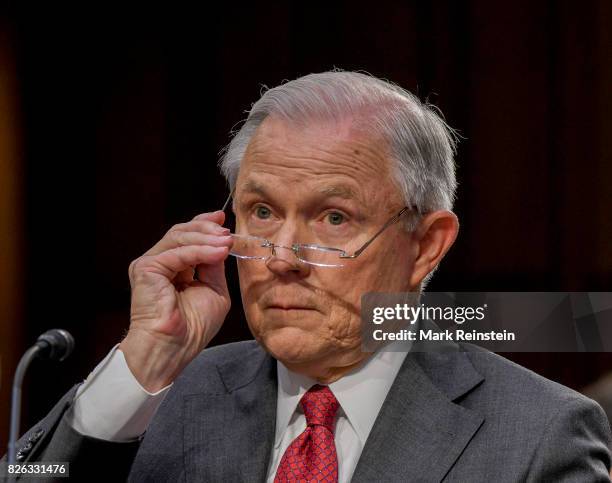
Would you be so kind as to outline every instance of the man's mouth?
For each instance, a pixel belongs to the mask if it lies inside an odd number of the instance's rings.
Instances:
[[[299,291],[295,290],[289,291],[285,291],[277,289],[273,289],[263,293],[259,300],[260,307],[265,310],[276,311],[279,313],[283,313],[303,311],[315,311],[322,312],[321,307],[316,295],[309,291]]]
[[[308,310],[312,311],[316,310],[315,308],[307,306],[287,304],[271,304],[267,306],[266,305],[266,309],[279,310],[285,311],[298,310]]]

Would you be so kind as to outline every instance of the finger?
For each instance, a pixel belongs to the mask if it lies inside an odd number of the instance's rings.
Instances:
[[[227,258],[229,251],[227,246],[219,247],[193,245],[180,247],[165,251],[157,255],[150,257],[144,257],[135,270],[136,276],[140,273],[157,273],[171,280],[179,273],[190,268],[201,264],[210,265],[218,264]]]
[[[219,247],[222,246],[231,246],[233,241],[232,237],[228,235],[204,234],[200,232],[170,231],[153,247],[144,255],[156,255],[164,251],[183,246],[196,245],[207,245]]]
[[[155,255],[167,250],[180,246],[187,244],[185,243],[180,243],[181,232],[197,232],[210,235],[219,236],[225,236],[229,235],[229,230],[211,221],[192,221],[190,222],[175,225],[165,234],[163,238],[154,245],[151,249],[147,251],[145,255]]]
[[[167,233],[170,233],[176,231],[196,231],[204,233],[215,234],[223,234],[227,233],[228,229],[213,221],[209,220],[193,220],[188,222],[174,225]]]
[[[225,221],[225,213],[221,210],[209,213],[203,213],[198,215],[193,218],[194,221],[200,221],[205,220],[212,221],[222,226]]]

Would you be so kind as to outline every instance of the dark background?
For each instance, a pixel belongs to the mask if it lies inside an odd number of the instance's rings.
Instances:
[[[42,7],[18,1],[0,8],[0,141],[2,204],[2,308],[0,444],[6,442],[10,380],[20,354],[44,330],[59,326],[71,330],[78,344],[73,356],[61,365],[35,363],[28,375],[22,426],[24,430],[44,415],[65,390],[85,376],[122,336],[129,323],[128,263],[153,245],[171,225],[220,207],[228,192],[216,166],[220,149],[228,142],[230,131],[258,97],[262,86],[335,67],[364,70],[397,83],[440,107],[449,123],[463,135],[457,158],[459,186],[456,210],[461,222],[460,238],[428,287],[433,291],[610,291],[612,279],[611,163],[611,49],[612,1],[541,1],[497,2],[475,0],[464,2],[336,2],[320,8],[309,2],[242,6],[172,7],[152,11],[153,6],[62,6],[56,2]],[[577,390],[612,368],[612,354],[508,354],[513,360]],[[214,344],[251,337],[236,302]],[[239,300],[234,267],[229,266],[234,301]]]

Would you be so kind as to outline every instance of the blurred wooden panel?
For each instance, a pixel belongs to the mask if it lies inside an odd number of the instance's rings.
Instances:
[[[599,140],[598,165],[598,185],[595,190],[601,195],[597,208],[597,224],[599,228],[597,244],[598,257],[596,270],[602,270],[605,274],[601,283],[605,283],[610,290],[612,279],[612,217],[610,213],[612,209],[612,191],[611,187],[612,179],[612,119],[610,115],[612,111],[612,60],[609,55],[612,50],[612,34],[609,23],[612,18],[612,2],[600,2],[596,17],[598,26],[597,31],[597,56],[598,74],[597,78],[598,94],[598,118],[596,122],[599,129],[598,136]]]
[[[21,189],[19,135],[17,109],[17,97],[14,64],[10,49],[10,37],[0,22],[0,270],[0,430],[0,435],[8,434],[10,390],[13,372],[16,366],[22,333],[21,306],[21,272],[20,268],[21,250]],[[0,437],[0,446],[5,447],[5,439]]]

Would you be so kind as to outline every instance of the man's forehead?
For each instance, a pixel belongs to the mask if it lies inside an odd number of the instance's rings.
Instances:
[[[375,141],[365,134],[351,133],[345,128],[328,128],[324,125],[303,126],[299,129],[295,126],[277,119],[266,119],[252,138],[243,159],[238,178],[237,193],[257,193],[270,197],[277,192],[289,189],[295,194],[300,193],[319,197],[353,199],[362,204],[380,203],[380,197],[396,199],[397,189],[391,178],[389,158],[386,150],[380,141]]]
[[[316,138],[327,137],[338,139],[350,139],[361,134],[354,129],[354,122],[349,118],[334,121],[330,120],[312,119],[299,122],[295,122],[282,119],[276,116],[268,116],[258,127],[254,137],[262,139],[283,139],[299,137],[307,137],[311,136]]]
[[[365,161],[375,161],[378,169],[383,169],[386,161],[387,150],[385,144],[381,139],[372,137],[372,134],[354,128],[352,122],[347,120],[335,122],[314,120],[297,124],[273,117],[269,117],[264,120],[254,134],[247,148],[245,159],[250,157],[259,158],[264,157],[271,152],[293,156],[305,155],[321,153],[325,155],[355,155]]]

